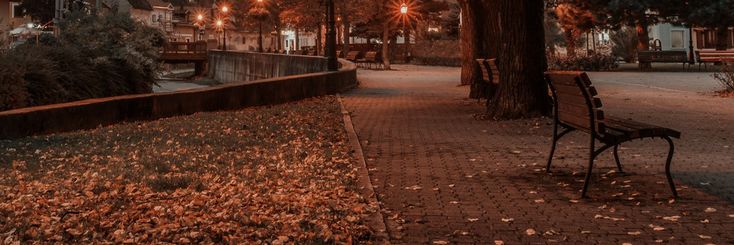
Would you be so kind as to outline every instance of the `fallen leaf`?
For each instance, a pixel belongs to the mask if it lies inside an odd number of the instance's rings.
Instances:
[[[529,236],[535,235],[536,233],[536,231],[534,229],[530,228],[529,227],[526,231],[526,234]]]
[[[705,235],[699,235],[701,234],[697,235],[702,239],[710,239],[713,237]]]
[[[501,221],[504,222],[513,222],[514,220],[514,218],[502,218]]]
[[[704,212],[708,213],[712,213],[718,211],[714,208],[709,207],[705,209]]]
[[[641,234],[643,232],[639,231],[634,231],[630,232],[627,232],[628,235],[631,235],[636,236]]]
[[[431,243],[441,245],[449,244],[449,242],[444,240],[435,240]]]

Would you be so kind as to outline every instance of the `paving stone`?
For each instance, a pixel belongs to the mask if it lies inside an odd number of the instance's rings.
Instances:
[[[597,73],[591,74],[610,114],[675,128],[683,132],[683,138],[677,141],[673,169],[681,198],[673,202],[662,170],[667,148],[664,141],[643,140],[624,144],[620,151],[626,174],[608,173],[616,168],[611,153],[598,157],[587,200],[579,197],[586,166],[588,135],[571,134],[559,144],[551,175],[544,172],[551,132],[551,120],[544,118],[496,122],[473,119],[485,109],[475,100],[466,99],[468,87],[457,87],[459,72],[457,68],[397,66],[398,71],[359,71],[361,86],[344,96],[366,155],[370,174],[384,208],[399,216],[397,220],[385,214],[388,230],[394,244],[430,244],[436,239],[462,244],[493,244],[496,239],[509,244],[600,243],[605,244],[630,242],[634,244],[653,243],[659,239],[672,243],[734,243],[734,219],[727,216],[734,213],[734,133],[734,99],[718,98],[692,90],[710,87],[706,85],[688,86],[682,79],[696,79],[689,82],[714,83],[697,73],[664,76],[676,79],[669,88],[646,73],[633,74]],[[460,237],[448,236],[459,230],[466,230],[472,235]],[[654,231],[649,224],[661,225],[665,230]],[[682,216],[677,222],[663,219],[670,216]],[[718,212],[704,213],[706,207],[714,207]],[[399,224],[400,219],[423,221]],[[537,234],[528,236],[526,230],[533,228]],[[416,191],[405,187],[421,187]]]

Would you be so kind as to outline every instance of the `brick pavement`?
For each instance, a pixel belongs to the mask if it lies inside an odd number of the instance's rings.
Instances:
[[[465,99],[468,87],[457,87],[458,68],[397,66],[401,71],[360,71],[361,87],[345,95],[344,103],[351,113],[366,156],[371,179],[380,200],[392,243],[400,244],[491,243],[520,244],[573,243],[623,244],[664,243],[723,244],[734,243],[734,206],[724,200],[733,196],[732,159],[734,155],[734,101],[677,90],[663,90],[630,84],[613,83],[614,75],[591,76],[607,81],[597,85],[611,112],[679,129],[684,132],[684,138],[676,142],[679,149],[674,159],[673,170],[682,198],[673,202],[663,174],[663,165],[666,146],[664,141],[627,144],[620,152],[627,175],[613,173],[614,164],[610,153],[599,158],[589,193],[590,199],[578,200],[585,166],[587,138],[578,133],[560,141],[552,174],[544,174],[543,169],[549,146],[551,131],[549,118],[497,122],[474,120],[473,115],[482,111],[482,106],[474,100]],[[713,186],[724,190],[712,193]]]

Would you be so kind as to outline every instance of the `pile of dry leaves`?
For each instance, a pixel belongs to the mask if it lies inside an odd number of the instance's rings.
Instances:
[[[277,106],[253,108],[237,111],[198,114],[155,121],[123,124],[86,131],[0,142],[0,243],[31,241],[76,243],[81,242],[150,243],[168,242],[179,243],[345,243],[370,240],[370,232],[364,223],[364,217],[375,210],[358,193],[357,176],[335,97],[325,97]]]

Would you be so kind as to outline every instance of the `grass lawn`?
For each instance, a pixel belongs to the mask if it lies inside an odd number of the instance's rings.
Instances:
[[[203,113],[148,122],[133,122],[98,128],[93,130],[0,141],[0,240],[5,242],[26,241],[77,243],[162,243],[336,243],[368,240],[371,235],[363,220],[372,210],[358,193],[356,163],[351,153],[336,97],[330,96],[281,105],[251,108],[235,111]]]

